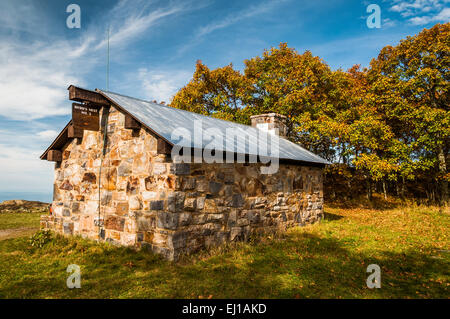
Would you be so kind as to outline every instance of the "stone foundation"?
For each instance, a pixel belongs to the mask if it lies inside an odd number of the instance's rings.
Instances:
[[[322,168],[281,164],[278,173],[271,175],[260,174],[259,164],[176,164],[171,162],[170,156],[157,154],[157,137],[145,129],[134,130],[124,129],[124,115],[111,107],[108,120],[108,133],[106,153],[102,161],[102,136],[100,132],[84,131],[84,138],[72,139],[63,149],[63,160],[55,166],[54,198],[52,203],[53,215],[41,217],[41,227],[68,235],[80,235],[87,238],[100,239],[116,244],[147,248],[172,260],[185,253],[231,241],[244,240],[254,231],[265,231],[312,223],[320,220],[323,214]],[[101,186],[99,193],[99,177]]]

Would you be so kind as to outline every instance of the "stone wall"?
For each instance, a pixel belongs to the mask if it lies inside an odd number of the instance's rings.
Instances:
[[[109,115],[106,153],[102,161],[102,149],[103,141],[101,132],[85,131],[82,139],[72,139],[63,149],[63,161],[55,166],[54,199],[52,205],[53,215],[41,217],[41,227],[68,235],[80,235],[88,238],[105,240],[112,243],[150,249],[170,259],[176,259],[181,254],[230,241],[246,239],[252,231],[264,231],[311,223],[319,220],[323,214],[322,168],[281,164],[278,173],[271,175],[260,174],[259,164],[176,164],[171,162],[170,156],[157,154],[157,137],[143,128],[134,131],[124,128],[124,115],[111,107]],[[101,168],[101,192],[97,185]]]
[[[270,113],[264,114],[254,115],[250,117],[251,121],[251,126],[268,132],[282,137],[286,137],[288,132],[287,123],[287,117],[276,113]]]
[[[178,164],[181,168],[176,180],[175,191],[170,193],[167,199],[167,206],[157,214],[158,225],[155,233],[163,240],[166,254],[176,258],[179,253],[189,253],[201,248],[221,244],[228,241],[245,240],[252,233],[286,228],[291,226],[308,224],[318,221],[323,214],[322,169],[289,165],[281,165],[278,173],[271,175],[260,174],[259,165],[252,164]]]

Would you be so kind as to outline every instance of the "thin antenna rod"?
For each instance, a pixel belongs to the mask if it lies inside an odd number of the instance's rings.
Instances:
[[[108,24],[107,37],[107,70],[106,79],[106,88],[108,92],[109,90],[109,77],[110,59],[110,27]]]

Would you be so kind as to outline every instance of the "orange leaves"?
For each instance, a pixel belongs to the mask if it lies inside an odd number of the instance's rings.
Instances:
[[[244,123],[248,122],[248,117],[240,115],[247,104],[252,90],[250,83],[239,71],[234,70],[232,64],[215,70],[211,70],[205,65],[198,61],[192,80],[176,94],[170,106],[206,115],[212,115],[216,117],[228,120],[238,121]]]
[[[242,73],[234,69],[232,64],[211,70],[199,60],[192,80],[175,95],[171,106],[249,125],[251,115],[274,112],[288,116],[289,139],[330,160],[345,163],[363,172],[368,178],[381,179],[411,178],[418,174],[433,172],[433,178],[437,176],[437,153],[440,148],[448,148],[450,129],[448,68],[450,68],[448,56],[449,46],[450,23],[440,24],[402,41],[396,46],[386,46],[380,52],[377,58],[373,59],[368,69],[355,65],[347,71],[330,69],[326,63],[308,51],[301,54],[284,43],[265,51],[261,55],[244,61],[245,67]]]
[[[381,158],[375,154],[361,154],[354,162],[357,169],[364,169],[369,171],[373,179],[377,180],[381,180],[385,176],[389,174],[398,170],[398,165],[388,160]]]

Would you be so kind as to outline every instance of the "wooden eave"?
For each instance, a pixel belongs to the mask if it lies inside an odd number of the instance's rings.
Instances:
[[[55,139],[52,143],[40,157],[41,160],[47,160],[47,155],[50,150],[61,150],[67,142],[69,140],[68,135],[68,129],[72,124],[72,119],[64,128]]]
[[[89,90],[72,85],[71,84],[68,88],[69,92],[69,100],[80,102],[86,102],[98,105],[105,106],[109,106],[109,101],[102,96],[104,95],[102,95],[97,92]]]
[[[96,93],[99,94],[109,101],[110,104],[114,105],[115,108],[120,111],[127,116],[132,118],[133,119],[143,127],[144,127],[155,135],[160,139],[167,143],[168,144],[173,147],[174,144],[165,138],[146,124],[134,116],[121,106],[107,96],[103,94],[100,90],[96,89]]]
[[[158,138],[173,147],[173,144],[167,140],[147,125],[139,120],[126,110],[122,107],[102,94],[99,90],[93,91],[85,89],[72,85],[68,86],[69,94],[69,99],[79,102],[91,103],[103,106],[107,106],[114,105],[115,108],[134,120],[136,122],[147,129],[158,137]],[[40,157],[41,160],[47,160],[47,155],[50,150],[61,150],[69,139],[68,132],[69,127],[73,124],[72,119],[60,133],[53,142],[47,149]],[[167,152],[167,149],[163,147],[163,153]]]
[[[113,105],[118,110],[135,121],[158,137],[158,149],[161,149],[161,153],[169,153],[169,148],[165,147],[161,142],[167,143],[170,147],[174,147],[173,143],[166,139],[146,124],[134,116],[121,106],[97,89],[94,91],[89,90],[70,85],[68,89],[69,91],[69,99],[80,102],[91,103],[103,106],[108,106]],[[70,121],[47,149],[40,157],[41,160],[47,160],[47,155],[50,150],[62,150],[62,149],[69,139],[68,132],[69,127],[73,124],[72,119]],[[294,160],[280,159],[280,163],[285,164],[320,167],[324,167],[326,164],[306,162]]]

